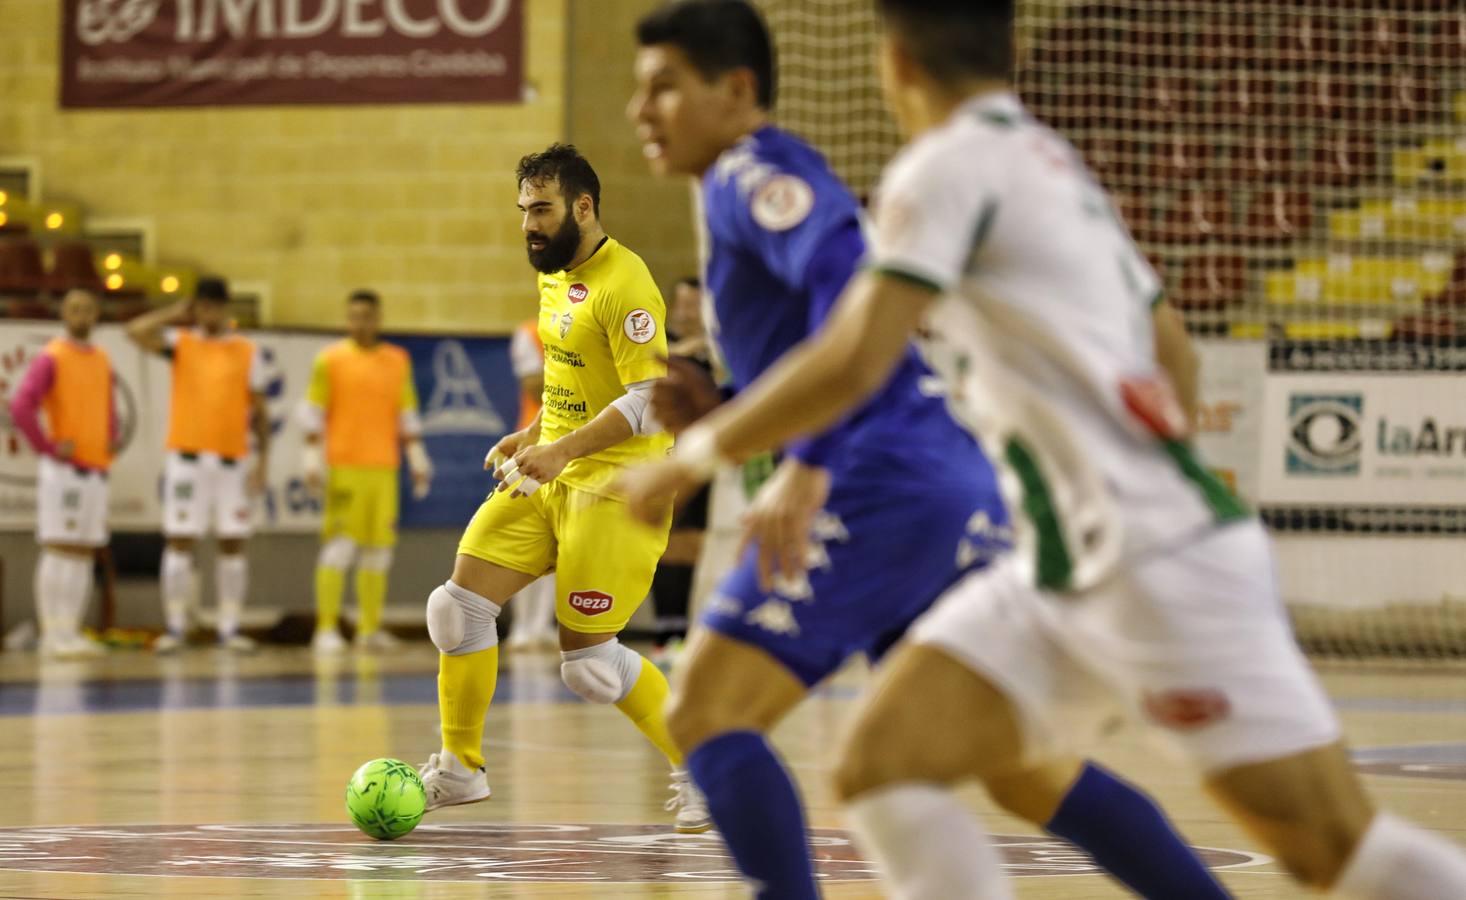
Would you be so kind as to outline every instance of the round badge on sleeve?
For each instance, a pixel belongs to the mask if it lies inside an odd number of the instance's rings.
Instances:
[[[803,222],[812,210],[815,198],[813,190],[807,182],[793,175],[782,174],[771,177],[758,188],[751,203],[751,212],[754,219],[760,226],[770,231],[785,231],[793,228]]]
[[[624,321],[623,328],[628,339],[637,344],[646,344],[654,338],[657,332],[656,322],[652,315],[645,309],[638,308],[629,312]]]

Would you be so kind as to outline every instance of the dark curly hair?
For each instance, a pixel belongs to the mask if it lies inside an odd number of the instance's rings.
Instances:
[[[573,145],[555,143],[542,152],[526,155],[519,161],[516,171],[517,184],[521,186],[527,181],[538,186],[549,180],[557,180],[568,205],[581,195],[589,195],[592,200],[594,213],[599,216],[600,182],[592,166]]]

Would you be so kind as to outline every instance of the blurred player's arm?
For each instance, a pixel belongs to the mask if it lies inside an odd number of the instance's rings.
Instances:
[[[55,376],[55,359],[50,353],[41,353],[30,363],[10,403],[10,416],[15,426],[26,439],[36,454],[40,456],[54,456],[64,460],[68,455],[67,448],[52,444],[41,425],[40,412],[46,396],[50,392]]]
[[[1161,367],[1166,372],[1189,423],[1196,424],[1199,406],[1199,358],[1185,327],[1183,315],[1162,298],[1154,307],[1152,314],[1156,357]]]
[[[126,327],[126,332],[129,338],[146,352],[163,353],[167,352],[167,344],[165,330],[169,327],[183,324],[191,318],[191,300],[184,299],[162,308],[145,313],[129,321]]]
[[[268,376],[260,346],[255,345],[250,367],[249,378],[251,425],[256,444],[256,461],[249,474],[248,487],[251,492],[257,494],[263,492],[267,484],[268,464],[272,430],[267,400]]]
[[[305,485],[312,493],[318,493],[323,486],[325,468],[322,435],[324,430],[326,413],[330,400],[330,387],[329,364],[326,353],[322,351],[316,355],[305,395],[297,409],[297,419],[302,429],[304,437],[301,459],[301,466]]]
[[[434,470],[423,441],[419,402],[411,367],[409,362],[401,393],[399,413],[399,430],[408,466],[414,499],[424,499],[430,491]]]

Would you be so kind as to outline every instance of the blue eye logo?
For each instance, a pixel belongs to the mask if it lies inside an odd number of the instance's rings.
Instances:
[[[1362,394],[1294,394],[1289,397],[1288,440],[1286,450],[1286,468],[1289,474],[1329,476],[1358,475],[1362,453]]]

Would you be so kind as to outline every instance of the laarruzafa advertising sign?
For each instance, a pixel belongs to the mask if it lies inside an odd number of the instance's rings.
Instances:
[[[521,98],[523,55],[523,0],[63,0],[61,106],[73,108],[154,107],[211,105],[516,102]]]

